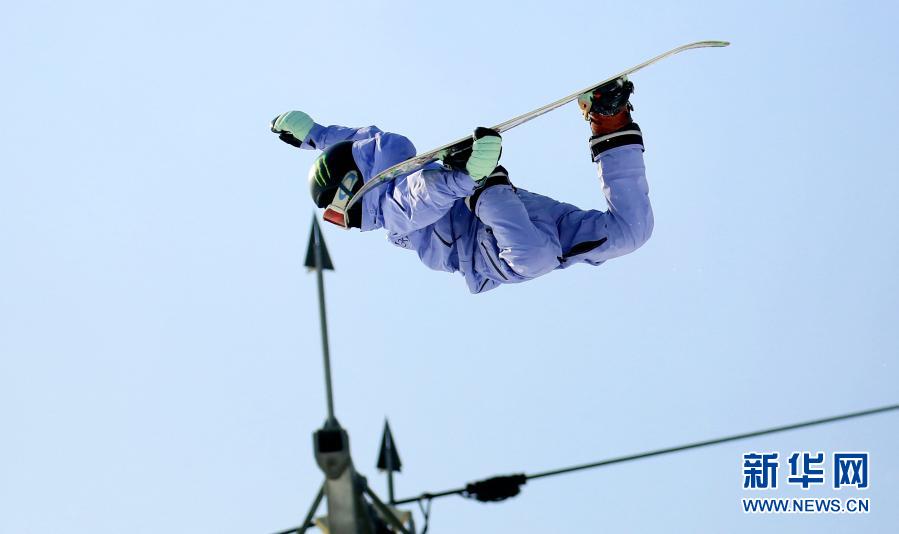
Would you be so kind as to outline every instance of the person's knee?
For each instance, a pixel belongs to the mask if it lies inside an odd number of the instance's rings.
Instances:
[[[558,267],[562,253],[560,246],[549,241],[538,246],[528,247],[525,249],[517,251],[515,260],[511,261],[506,260],[510,267],[515,273],[524,278],[535,278],[547,273]]]
[[[552,250],[546,251],[540,255],[540,259],[530,275],[533,278],[546,274],[556,269],[560,265],[561,249],[557,250]]]
[[[642,213],[636,220],[630,222],[629,227],[632,243],[632,250],[636,250],[645,244],[651,237],[654,227],[654,217],[651,207],[647,201],[645,210]]]

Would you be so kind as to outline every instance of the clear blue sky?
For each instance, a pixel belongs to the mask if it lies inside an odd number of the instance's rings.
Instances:
[[[301,108],[323,124],[369,125],[406,134],[422,151],[537,106],[679,44],[702,39],[731,39],[731,48],[689,52],[635,76],[635,116],[645,131],[647,168],[656,216],[655,235],[642,250],[598,268],[583,266],[478,296],[468,295],[462,277],[429,271],[379,234],[324,230],[338,272],[327,275],[338,418],[350,431],[355,463],[381,493],[385,482],[374,468],[381,426],[388,415],[405,465],[396,485],[399,496],[446,489],[494,474],[545,469],[899,401],[899,245],[897,153],[899,69],[895,6],[882,2],[543,2],[328,2],[34,2],[10,3],[0,19],[3,80],[0,98],[0,533],[267,533],[299,523],[322,477],[311,456],[311,434],[325,416],[314,280],[301,267],[312,209],[304,176],[315,154],[293,150],[266,131],[269,120],[281,111]],[[899,415],[882,416],[530,483],[518,499],[494,506],[453,498],[435,501],[431,532],[894,532],[899,520]],[[749,516],[739,510],[743,451],[870,450],[872,514],[865,516]],[[517,185],[586,207],[603,207],[578,110],[569,106],[506,134],[503,159]]]

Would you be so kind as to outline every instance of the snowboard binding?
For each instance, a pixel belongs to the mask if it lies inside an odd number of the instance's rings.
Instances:
[[[628,98],[634,91],[634,85],[624,76],[611,81],[583,94],[578,97],[578,104],[586,121],[590,122],[591,130],[594,136],[612,133],[625,127],[632,123],[630,111],[634,109]]]

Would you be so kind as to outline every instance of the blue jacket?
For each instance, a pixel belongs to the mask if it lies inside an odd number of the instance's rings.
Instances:
[[[472,211],[463,200],[474,192],[476,183],[467,175],[435,163],[376,188],[362,199],[362,232],[384,227],[389,233],[388,238],[395,246],[416,251],[422,262],[432,269],[461,273],[472,293],[484,292],[504,283],[522,282],[579,263],[598,265],[609,259],[634,251],[650,238],[653,222],[641,145],[625,145],[599,154],[596,161],[609,211],[586,210],[508,185],[496,185],[482,190]],[[373,126],[357,129],[315,124],[302,147],[323,149],[337,142],[353,139],[353,156],[366,181],[393,165],[415,155],[415,148],[408,139],[400,135],[384,132]]]

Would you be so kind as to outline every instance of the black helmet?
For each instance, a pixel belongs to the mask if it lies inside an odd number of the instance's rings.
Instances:
[[[308,177],[311,196],[317,207],[323,208],[329,205],[342,184],[344,188],[349,187],[354,190],[344,192],[349,196],[362,185],[362,175],[352,156],[352,141],[342,141],[331,146],[322,152],[311,167]]]

